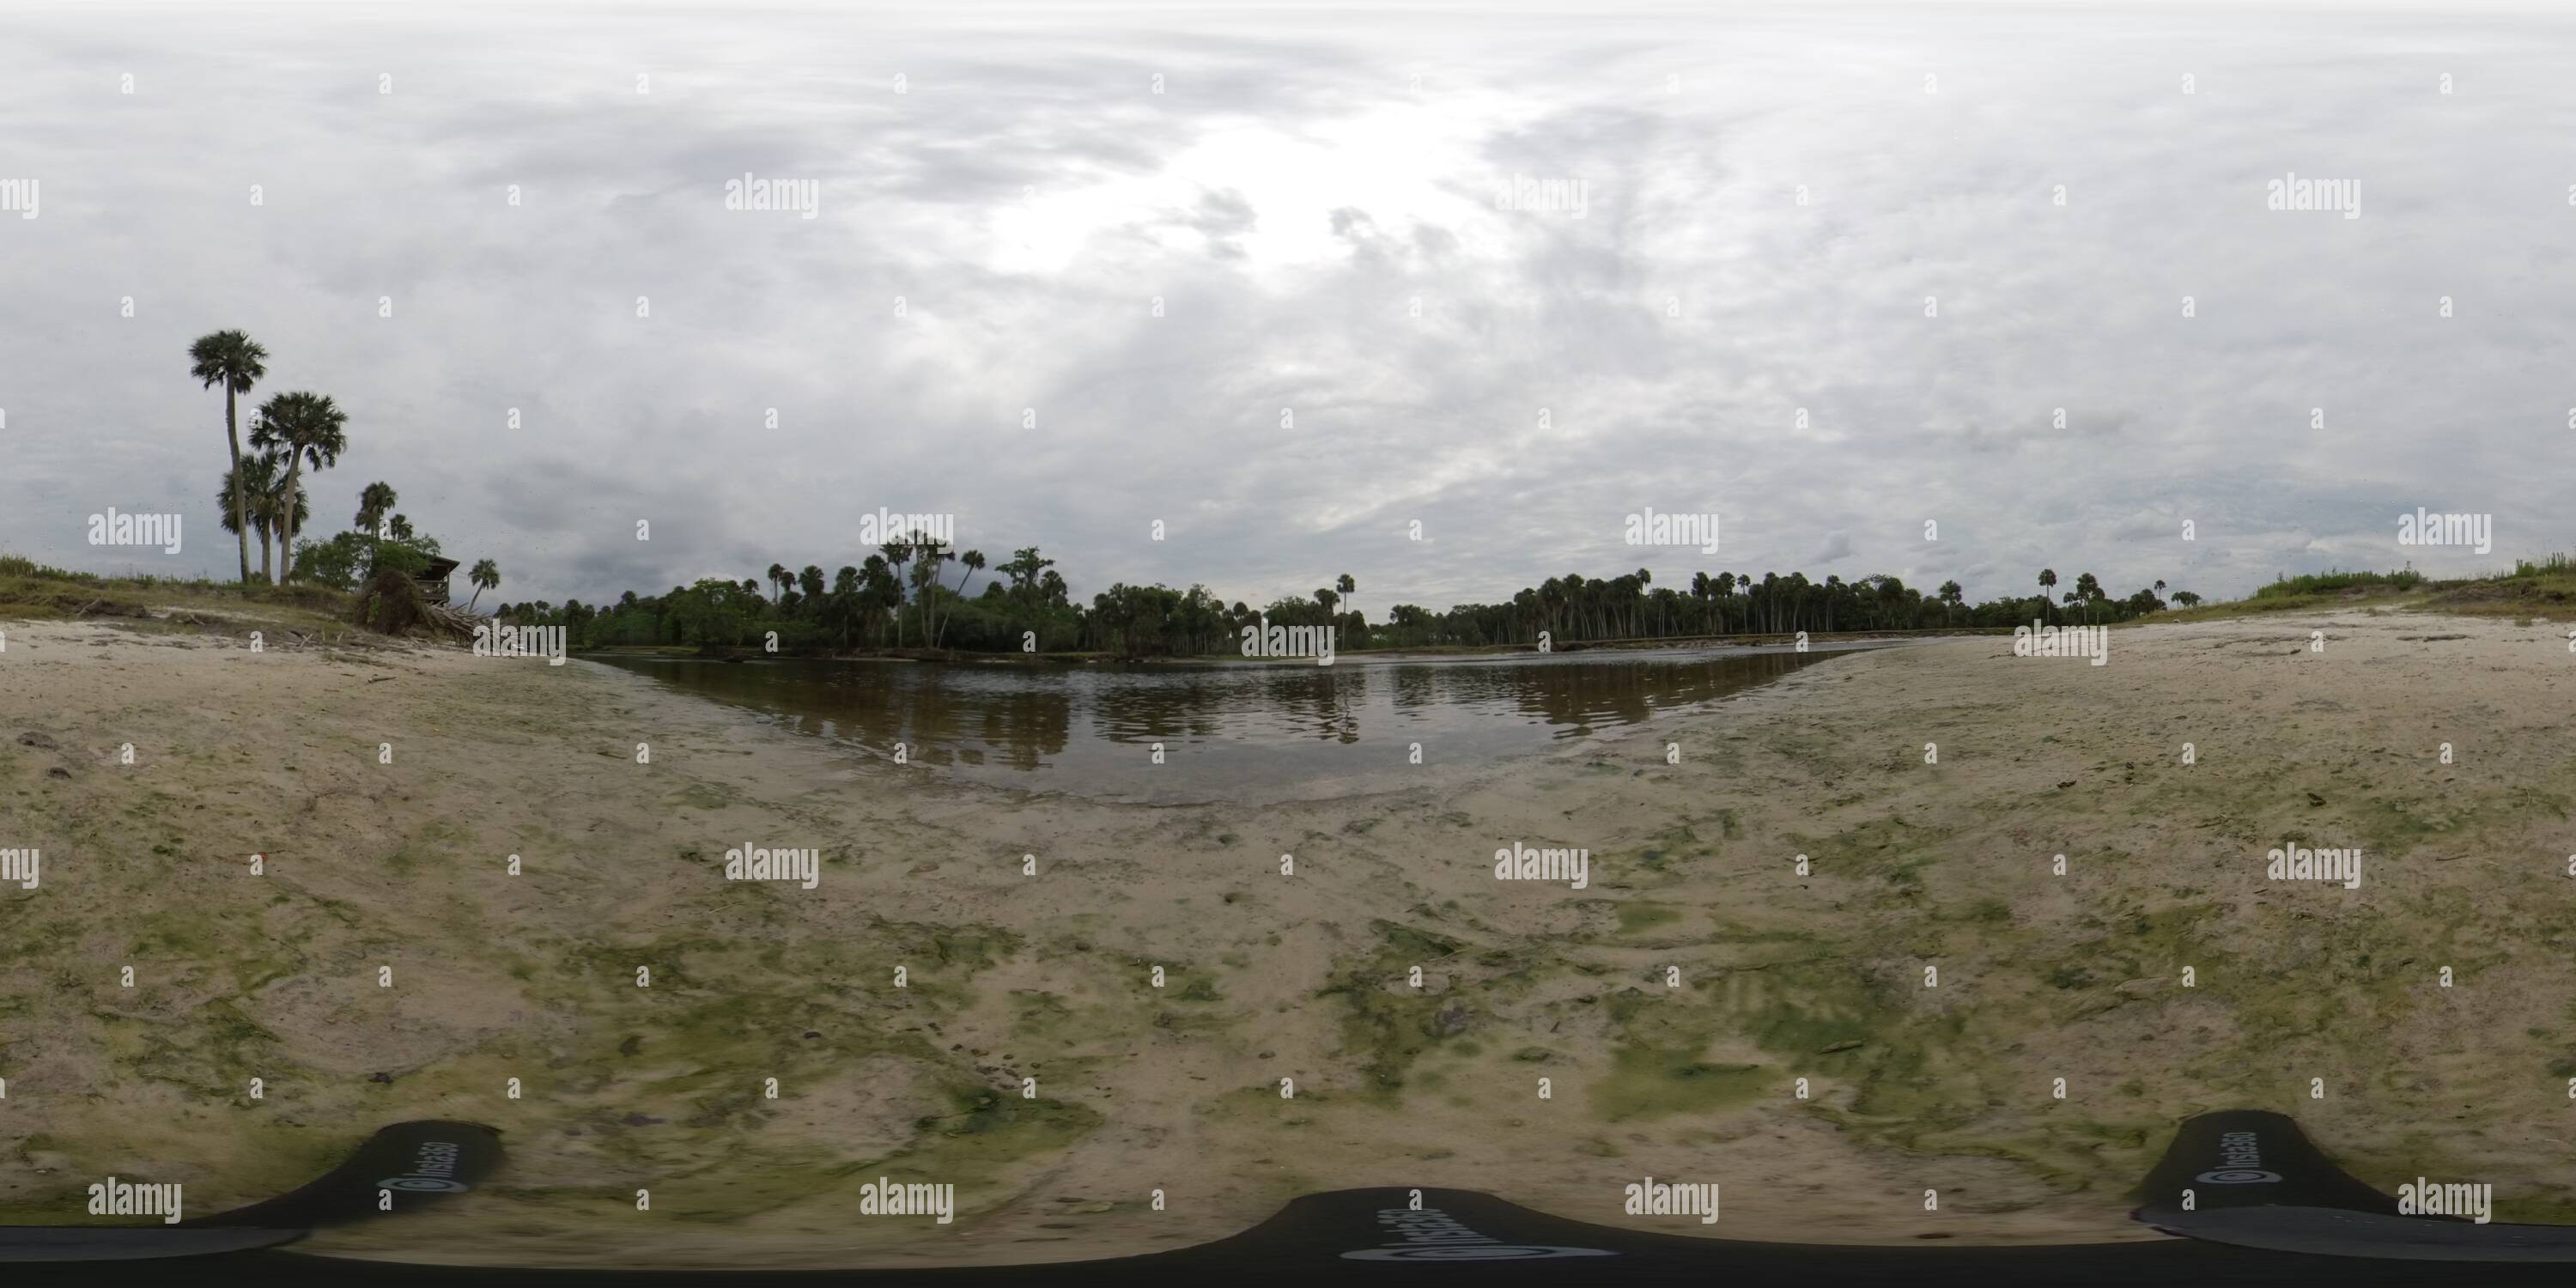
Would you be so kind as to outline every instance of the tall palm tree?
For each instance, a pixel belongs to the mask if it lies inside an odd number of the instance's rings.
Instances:
[[[471,612],[482,589],[495,588],[500,584],[501,576],[493,559],[486,558],[475,562],[469,573],[469,580],[476,588],[474,594],[469,599],[468,611]]]
[[[807,565],[801,572],[795,575],[793,584],[802,591],[806,603],[810,606],[821,600],[825,590],[825,577],[822,569],[816,565]]]
[[[913,549],[914,562],[912,579],[921,611],[925,643],[935,647],[938,607],[936,594],[941,565],[956,556],[941,542],[934,539],[920,542]]]
[[[346,449],[346,414],[327,396],[301,391],[276,395],[262,405],[250,437],[254,447],[282,450],[288,467],[283,491],[287,498],[281,529],[281,565],[291,563],[293,542],[300,520],[293,502],[300,473],[308,463],[317,471],[335,465],[338,455]],[[282,585],[287,569],[280,567],[277,582]]]
[[[904,566],[913,558],[913,547],[910,543],[898,540],[880,546],[881,554],[889,566],[893,593],[891,604],[894,620],[897,648],[902,647],[903,631],[903,604]]]
[[[901,598],[900,582],[893,571],[894,565],[886,554],[866,556],[860,569],[862,592],[877,627],[877,640],[882,646],[885,622],[883,610],[890,607],[899,609]]]
[[[397,513],[387,523],[387,535],[392,539],[402,541],[411,541],[415,534],[412,524],[405,515]]]
[[[774,563],[767,568],[766,579],[773,588],[773,597],[781,596],[792,581],[792,576],[782,564]]]
[[[397,504],[397,494],[389,484],[380,481],[368,484],[361,492],[358,509],[354,520],[357,528],[372,536],[379,525]]]
[[[958,557],[965,570],[957,593],[961,603],[965,598],[965,590],[975,572],[987,567],[987,559],[980,550],[968,550]],[[941,639],[944,640],[944,622],[941,631]]]
[[[271,453],[247,457],[239,470],[227,472],[219,487],[218,508],[226,514],[222,522],[223,531],[241,533],[245,541],[255,532],[260,542],[260,575],[263,581],[273,579],[270,537],[277,531],[283,502],[278,457]],[[233,496],[241,495],[243,507],[250,521],[247,533],[229,514]],[[304,500],[299,486],[298,504]]]
[[[2038,577],[2038,583],[2042,588],[2041,602],[2045,610],[2049,600],[2049,593],[2058,583],[2058,577],[2054,570],[2043,568]]]
[[[225,393],[226,426],[233,478],[239,485],[242,461],[236,409],[238,395],[246,394],[264,374],[265,350],[240,330],[225,330],[202,336],[192,343],[189,352],[192,362],[191,375],[209,389],[220,385]],[[246,499],[243,489],[236,485],[224,510],[233,517],[223,526],[237,534],[240,581],[249,582],[249,525],[244,522]]]
[[[1350,596],[1355,592],[1356,586],[1354,579],[1350,574],[1344,573],[1339,575],[1336,585],[1337,590],[1347,609]]]

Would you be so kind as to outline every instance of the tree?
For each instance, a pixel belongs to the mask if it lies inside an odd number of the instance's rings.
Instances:
[[[389,484],[379,481],[367,485],[361,492],[359,508],[354,518],[355,526],[372,534],[397,504],[397,494]]]
[[[469,573],[469,580],[476,588],[474,594],[469,600],[468,611],[472,611],[474,604],[483,589],[496,588],[500,583],[500,574],[493,560],[486,558],[475,562]]]
[[[922,631],[926,646],[936,647],[940,566],[956,557],[940,540],[933,539],[920,542],[914,549],[914,564],[912,575],[916,601],[922,612]]]
[[[1345,604],[1356,590],[1356,585],[1352,576],[1347,573],[1339,574],[1336,587]],[[1366,624],[1363,616],[1362,623]]]
[[[883,644],[886,609],[899,609],[901,601],[901,585],[894,571],[894,564],[883,554],[867,556],[860,568],[861,594],[866,606],[878,624],[878,643]]]
[[[202,336],[190,345],[191,374],[207,388],[222,387],[225,394],[225,416],[231,467],[235,484],[226,510],[233,518],[223,526],[237,534],[239,580],[249,582],[249,527],[241,475],[242,459],[236,407],[238,395],[246,394],[264,374],[265,349],[239,330],[225,330]]]
[[[2174,601],[2182,604],[2187,608],[2195,606],[2202,598],[2195,593],[2187,591],[2176,591],[2170,596]]]
[[[965,570],[962,576],[958,594],[962,601],[965,597],[965,589],[975,572],[987,567],[986,557],[979,550],[968,550],[959,559]],[[944,622],[940,638],[944,640]]]
[[[276,395],[262,406],[250,436],[253,447],[281,450],[288,468],[282,491],[288,502],[283,508],[281,535],[288,550],[301,522],[294,500],[301,471],[308,463],[317,471],[331,467],[346,448],[346,416],[328,396],[299,391]],[[280,568],[277,581],[282,585],[286,569]]]
[[[411,523],[406,516],[398,513],[392,516],[386,526],[386,535],[391,539],[397,541],[411,541],[415,534]]]
[[[883,544],[879,550],[889,566],[893,596],[891,600],[897,647],[901,647],[903,638],[902,591],[904,583],[904,565],[913,557],[913,546],[908,542],[896,541]]]
[[[2074,593],[2077,601],[2083,605],[2085,610],[2085,620],[2089,623],[2092,619],[2092,604],[2105,596],[2096,577],[2089,572],[2078,575]]]
[[[2042,588],[2041,602],[2044,610],[2049,601],[2049,593],[2058,583],[2058,577],[2054,570],[2044,568],[2039,574],[2038,583]]]
[[[218,509],[228,511],[233,497],[239,495],[250,520],[249,529],[259,537],[261,577],[263,581],[273,580],[271,536],[279,531],[282,480],[279,476],[279,458],[271,452],[249,457],[239,469],[227,472],[219,488]],[[227,514],[221,525],[226,532],[241,532],[241,527]],[[304,499],[299,485],[297,501],[300,505]],[[242,533],[245,542],[250,533]]]
[[[825,576],[820,566],[808,564],[796,575],[795,582],[800,589],[806,602],[810,605],[820,600],[825,592]]]
[[[767,570],[766,579],[773,589],[773,599],[782,596],[794,578],[782,564],[774,562]]]
[[[1318,588],[1314,593],[1315,600],[1322,608],[1328,620],[1333,612],[1337,598],[1335,592],[1328,588]]]
[[[1951,611],[1963,603],[1963,587],[1954,579],[1944,582],[1938,589],[1938,600],[1945,606],[1944,617],[1946,626],[1951,620]]]

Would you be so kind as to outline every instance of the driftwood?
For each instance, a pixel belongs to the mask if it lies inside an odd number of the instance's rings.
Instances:
[[[437,604],[424,604],[424,616],[438,633],[460,639],[472,639],[478,627],[490,625],[495,619],[489,615],[478,614],[449,605]]]
[[[379,568],[360,589],[351,612],[358,624],[386,635],[408,635],[419,633],[454,640],[472,639],[477,627],[490,623],[493,619],[443,603],[432,603],[413,579],[394,569]]]

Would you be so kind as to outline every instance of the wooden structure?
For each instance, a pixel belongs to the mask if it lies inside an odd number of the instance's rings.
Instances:
[[[452,600],[450,578],[460,565],[459,561],[443,557],[432,556],[427,569],[415,579],[424,598],[430,605],[448,605]]]

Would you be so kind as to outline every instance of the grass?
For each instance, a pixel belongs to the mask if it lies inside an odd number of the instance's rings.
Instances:
[[[2388,572],[2339,570],[2282,577],[2256,590],[2248,598],[2167,611],[2143,620],[2184,622],[2225,619],[2280,612],[2359,607],[2508,617],[2525,626],[2537,620],[2576,620],[2576,556],[2555,553],[2538,561],[2518,560],[2510,571],[2457,579],[2435,579],[2409,567]]]
[[[285,627],[313,630],[346,622],[349,597],[334,589],[308,584],[277,586],[143,576],[111,578],[38,564],[24,557],[0,554],[0,620],[74,620],[92,618],[117,620],[145,628],[250,629]]]

